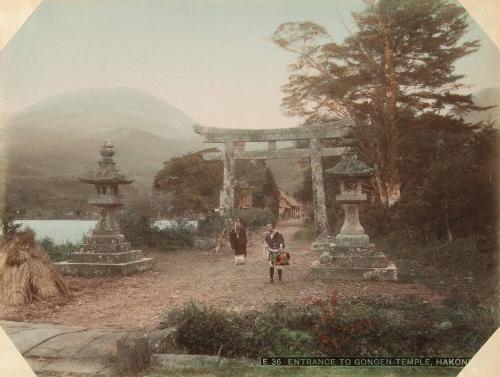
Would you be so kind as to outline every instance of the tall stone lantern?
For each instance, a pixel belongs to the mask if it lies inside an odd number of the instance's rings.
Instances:
[[[92,233],[93,236],[105,240],[116,241],[111,244],[123,246],[124,237],[120,234],[118,220],[119,213],[121,208],[124,204],[122,195],[120,192],[120,186],[132,184],[133,180],[128,178],[121,172],[117,168],[113,158],[115,154],[114,147],[111,142],[106,141],[101,148],[100,153],[102,158],[98,163],[98,168],[90,171],[79,178],[80,182],[94,185],[95,189],[95,194],[89,199],[88,203],[98,208],[99,212],[99,219]],[[86,245],[87,250],[91,245]]]
[[[355,152],[349,150],[344,153],[341,161],[332,168],[325,172],[335,176],[340,180],[340,195],[336,195],[336,201],[341,203],[344,213],[344,221],[340,232],[335,238],[335,243],[337,246],[358,247],[369,247],[369,236],[365,234],[364,230],[359,219],[359,204],[367,200],[367,195],[362,192],[362,181],[374,175],[375,169],[369,167],[363,162],[358,160]]]
[[[371,243],[360,222],[359,215],[359,205],[367,200],[367,196],[362,190],[362,182],[373,175],[375,170],[356,158],[356,153],[352,150],[346,150],[342,156],[342,160],[326,172],[336,177],[340,182],[340,194],[336,196],[336,201],[340,203],[344,211],[344,221],[339,233],[335,236],[334,241],[329,247],[323,250],[319,261],[313,264],[313,276],[320,279],[343,280],[366,280],[370,279],[385,280],[397,280],[397,270],[394,264],[388,260],[382,252],[376,250],[375,245]]]
[[[99,217],[97,223],[89,236],[84,238],[84,243],[79,252],[71,254],[68,261],[56,264],[63,273],[73,275],[96,276],[126,275],[147,270],[152,268],[153,258],[143,258],[141,250],[131,250],[130,244],[120,232],[118,220],[121,208],[124,204],[123,197],[120,192],[120,186],[130,184],[134,181],[118,170],[113,158],[115,154],[114,145],[107,140],[102,146],[100,151],[101,159],[98,163],[97,169],[91,170],[78,179],[83,183],[94,185],[95,191],[88,202],[99,210]]]

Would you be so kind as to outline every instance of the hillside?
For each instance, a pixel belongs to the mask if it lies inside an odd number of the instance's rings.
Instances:
[[[127,88],[82,90],[50,97],[8,118],[5,126],[0,131],[0,143],[6,152],[7,160],[3,164],[7,171],[7,199],[11,207],[30,212],[36,209],[41,213],[54,213],[54,208],[59,208],[56,213],[74,212],[71,206],[72,201],[78,202],[80,212],[86,198],[80,199],[76,196],[89,190],[77,180],[78,175],[96,165],[100,145],[107,140],[113,141],[117,152],[115,157],[121,169],[136,180],[131,192],[147,192],[151,186],[154,175],[161,168],[164,161],[190,151],[199,150],[202,146],[200,138],[192,131],[193,120],[177,109],[146,93]],[[66,202],[68,206],[62,205],[61,201]],[[36,190],[45,194],[35,194]]]
[[[133,128],[141,130],[166,139],[180,139],[187,138],[193,134],[191,127],[196,122],[176,108],[167,104],[160,99],[148,93],[133,88],[93,88],[73,91],[51,96],[13,115],[12,119],[14,126],[39,126],[56,130],[83,130],[87,133],[109,131],[118,127]]]

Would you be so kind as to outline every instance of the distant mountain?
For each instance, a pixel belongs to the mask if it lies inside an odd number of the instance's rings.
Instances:
[[[476,103],[481,106],[496,106],[494,108],[480,112],[473,112],[465,116],[464,119],[469,122],[490,121],[497,121],[496,127],[500,127],[500,87],[494,87],[492,88],[487,88],[480,91],[473,95],[473,98]]]
[[[153,95],[136,89],[126,88],[97,88],[91,89],[78,90],[51,96],[13,116],[13,123],[17,126],[39,126],[56,130],[72,129],[72,131],[81,130],[87,133],[109,131],[121,127],[138,129],[166,139],[188,139],[193,135],[192,127],[196,122],[187,115]]]
[[[77,178],[81,173],[96,166],[99,158],[99,149],[104,141],[109,140],[115,145],[116,152],[115,159],[123,171],[136,180],[130,192],[149,191],[156,172],[162,168],[162,163],[175,156],[201,149],[203,145],[199,136],[194,133],[192,126],[195,122],[187,115],[149,94],[129,88],[93,89],[76,91],[50,97],[18,113],[9,116],[4,127],[0,128],[0,145],[6,152],[7,160],[3,167],[7,172],[7,200],[12,207],[23,207],[23,211],[39,210],[42,215],[53,212],[54,207],[59,207],[72,213],[72,203],[78,202],[80,208],[86,200],[86,194],[80,199],[75,196],[86,192]]]

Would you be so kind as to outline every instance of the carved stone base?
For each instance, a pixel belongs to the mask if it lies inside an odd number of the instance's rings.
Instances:
[[[394,264],[390,263],[387,267],[380,268],[368,267],[337,267],[316,265],[312,267],[312,276],[317,279],[326,280],[374,280],[397,281],[397,269]]]
[[[130,250],[130,243],[126,242],[124,236],[118,233],[110,234],[94,233],[86,239],[79,252],[68,255],[68,261],[57,263],[55,264],[63,274],[85,276],[89,277],[96,276],[124,276],[149,270],[153,268],[153,258],[144,258],[140,250]]]
[[[336,243],[328,249],[323,251],[319,261],[314,262],[312,268],[312,274],[314,278],[326,280],[388,280],[393,281],[397,280],[397,267],[381,252],[376,250],[375,246],[371,244],[367,247],[350,247],[340,246]]]
[[[321,235],[317,237],[317,239],[310,245],[310,250],[316,252],[322,252],[329,249],[332,245],[333,241],[332,237],[327,235]]]
[[[340,234],[335,237],[335,245],[336,245],[340,247],[368,247],[369,245],[369,236],[364,234],[354,235],[350,235]]]
[[[125,263],[134,261],[142,259],[142,252],[139,250],[131,250],[126,252],[106,253],[93,253],[81,252],[70,254],[68,258],[68,262],[77,263]]]
[[[120,263],[88,262],[89,263],[79,262],[71,262],[67,261],[54,264],[64,274],[90,277],[105,276],[107,277],[112,276],[125,276],[146,271],[153,268],[153,258],[141,258],[136,260]],[[96,256],[98,254],[87,254]]]
[[[124,236],[121,234],[94,234],[86,239],[85,242],[82,246],[80,252],[85,253],[116,253],[125,252],[130,250],[130,243],[126,242]]]

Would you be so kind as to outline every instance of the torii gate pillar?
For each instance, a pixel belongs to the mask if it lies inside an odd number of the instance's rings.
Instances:
[[[311,250],[321,250],[328,246],[330,242],[329,237],[329,226],[327,217],[326,206],[322,160],[320,148],[320,141],[315,138],[310,141],[311,156],[310,160],[311,166],[313,198],[315,222],[317,227],[319,228],[319,234],[317,239],[311,246]]]
[[[223,187],[222,196],[220,201],[221,207],[223,214],[232,214],[234,207],[235,174],[234,141],[225,142],[225,146],[223,164],[224,162],[223,181]]]

